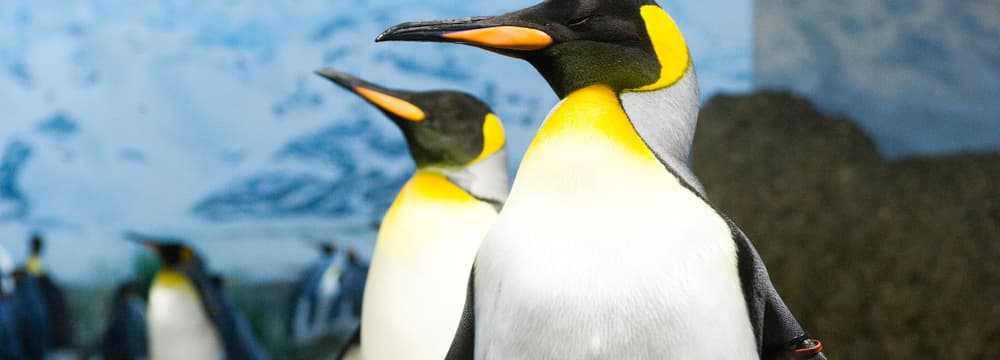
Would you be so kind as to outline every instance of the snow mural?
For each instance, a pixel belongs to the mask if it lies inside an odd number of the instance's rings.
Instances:
[[[472,92],[488,101],[505,122],[513,160],[519,158],[539,123],[557,99],[527,64],[461,46],[395,43],[373,44],[374,36],[389,25],[410,20],[497,14],[533,4],[533,0],[502,1],[326,0],[240,0],[207,2],[190,0],[110,0],[66,1],[4,0],[0,14],[0,243],[20,258],[29,232],[41,230],[50,238],[48,258],[58,276],[76,281],[116,274],[139,249],[121,238],[128,229],[188,238],[207,254],[213,266],[267,277],[293,275],[298,265],[311,260],[314,252],[298,240],[304,237],[333,238],[369,253],[375,225],[412,168],[399,130],[363,102],[311,73],[315,68],[330,66],[396,87],[414,89],[451,88]],[[750,1],[693,1],[660,1],[674,15],[690,42],[706,97],[718,91],[746,91],[750,84]]]

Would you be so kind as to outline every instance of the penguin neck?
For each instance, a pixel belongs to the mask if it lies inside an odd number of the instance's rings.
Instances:
[[[622,106],[635,130],[659,160],[687,185],[693,191],[704,197],[704,192],[700,183],[688,166],[688,162],[696,130],[700,103],[697,81],[694,66],[690,65],[680,79],[671,85],[651,90],[626,92],[619,95]]]
[[[44,268],[42,260],[39,254],[35,253],[30,256],[26,263],[26,268],[29,274],[33,276],[39,276],[44,274]]]
[[[508,156],[505,148],[501,148],[495,152],[474,161],[470,164],[458,170],[448,172],[444,175],[448,180],[470,195],[479,200],[488,203],[499,211],[509,194]]]
[[[569,137],[582,137],[583,141],[578,141],[576,146],[588,146],[597,142],[609,141],[631,158],[665,167],[693,191],[702,194],[700,185],[686,164],[690,150],[697,119],[698,101],[697,88],[692,69],[685,77],[673,85],[659,89],[637,92],[617,93],[606,86],[596,85],[577,90],[565,98],[551,113],[526,153],[525,160],[530,162],[533,154],[553,142]]]

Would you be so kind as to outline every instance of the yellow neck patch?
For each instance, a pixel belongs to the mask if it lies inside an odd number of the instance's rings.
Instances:
[[[44,267],[41,258],[37,255],[31,255],[25,265],[28,274],[35,276],[41,276],[44,272]]]
[[[650,91],[664,88],[674,84],[686,73],[691,63],[689,50],[682,34],[674,21],[666,11],[656,5],[645,5],[640,10],[655,52],[661,66],[661,72],[659,80],[654,83],[637,89],[629,90],[636,92]]]
[[[160,288],[172,290],[178,290],[191,293],[197,295],[197,291],[193,283],[184,275],[176,271],[168,269],[162,269],[157,272],[152,284],[152,288]]]
[[[483,125],[483,149],[481,153],[477,158],[470,162],[470,164],[475,164],[494,154],[503,148],[505,141],[505,133],[501,122],[497,116],[491,113],[486,115]]]
[[[402,200],[409,200],[433,202],[457,202],[478,201],[466,192],[450,181],[443,175],[436,172],[422,170],[418,170],[414,175],[404,186],[395,200],[392,207],[396,207]]]
[[[569,95],[553,112],[539,131],[528,150],[529,155],[533,148],[543,146],[549,140],[565,135],[587,133],[591,136],[606,138],[623,148],[630,154],[657,161],[654,155],[637,133],[621,105],[618,95],[610,88],[602,85],[594,85],[576,91]]]
[[[442,222],[460,221],[461,216],[469,215],[477,209],[487,209],[487,211],[494,211],[492,207],[478,200],[447,179],[444,175],[426,170],[418,170],[402,189],[383,219],[376,244],[376,253],[391,254],[396,257],[408,257],[418,253],[421,247],[434,245],[423,241],[437,242],[446,240],[440,236]],[[449,224],[448,228],[458,228],[466,224]]]

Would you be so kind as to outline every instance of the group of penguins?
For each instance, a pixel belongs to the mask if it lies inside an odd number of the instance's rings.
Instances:
[[[222,277],[211,273],[201,255],[180,240],[153,237],[129,233],[128,237],[149,248],[157,254],[161,265],[152,279],[135,278],[121,282],[112,292],[105,329],[97,339],[80,347],[74,341],[73,317],[63,291],[48,273],[42,258],[43,240],[40,235],[34,235],[29,242],[30,253],[25,261],[17,267],[8,252],[0,245],[0,360],[82,359],[133,360],[152,358],[171,359],[267,359],[268,355],[246,318],[239,310]],[[320,258],[303,273],[290,296],[284,331],[293,348],[325,340],[338,341],[337,335],[357,328],[368,265],[351,249],[340,250],[332,242],[315,242]],[[195,337],[201,342],[200,346],[182,341]],[[148,299],[142,292],[148,287]],[[342,349],[338,343],[332,349]]]
[[[458,91],[415,92],[386,88],[328,68],[316,73],[374,105],[401,129],[417,168],[382,219],[370,264],[354,289],[362,289],[359,322],[350,341],[330,357],[367,360],[414,359],[825,359],[820,342],[810,337],[777,292],[754,246],[736,224],[714,207],[688,163],[700,105],[696,75],[686,41],[670,15],[653,0],[548,0],[531,7],[497,16],[402,23],[381,33],[375,42],[410,41],[464,44],[529,62],[561,100],[549,113],[527,150],[511,183],[509,178],[505,136],[500,118],[482,100]],[[164,262],[150,293],[147,315],[150,359],[258,359],[265,356],[224,293],[206,274],[197,255],[185,245],[149,242]]]

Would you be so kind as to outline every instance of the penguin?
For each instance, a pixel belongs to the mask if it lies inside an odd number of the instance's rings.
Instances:
[[[364,290],[369,271],[369,265],[360,258],[354,249],[348,249],[346,252],[346,266],[340,282],[341,290],[334,307],[340,312],[346,311],[352,317],[360,317],[362,312]]]
[[[463,310],[468,273],[481,240],[494,221],[509,191],[504,130],[499,119],[486,104],[468,94],[451,91],[412,92],[388,89],[331,69],[317,70],[317,74],[358,95],[379,109],[402,130],[417,170],[404,186],[385,215],[379,229],[364,290],[360,331],[361,357],[367,360],[394,359],[441,359],[446,355]]]
[[[14,269],[13,261],[8,252],[0,244],[0,359],[23,359],[24,355],[21,350],[21,342],[17,325],[17,319],[15,314],[13,297],[14,285],[13,280],[10,276]]]
[[[385,30],[375,41],[428,41],[466,44],[530,62],[561,99],[546,119],[524,155],[507,202],[481,246],[470,279],[466,308],[447,359],[825,359],[820,342],[811,339],[777,293],[755,248],[739,228],[710,203],[687,163],[700,105],[695,70],[684,38],[669,14],[652,0],[548,0],[529,8],[498,16],[406,23]]]
[[[107,327],[99,339],[79,357],[83,359],[89,359],[94,355],[99,355],[102,360],[131,360],[146,359],[147,350],[147,344],[145,312],[145,305],[140,292],[140,285],[134,281],[125,281],[118,286],[113,293],[109,310],[110,318]]]
[[[341,279],[346,267],[346,257],[342,252],[338,252],[335,244],[328,242],[322,242],[316,245],[320,253],[318,261],[305,272],[296,286],[291,301],[292,309],[287,320],[289,338],[295,346],[304,346],[333,332],[333,326],[339,312],[337,308],[337,301],[341,294]]]
[[[48,323],[47,328],[49,332],[50,346],[54,349],[72,349],[74,345],[72,322],[65,295],[58,283],[48,274],[42,256],[44,241],[40,234],[33,234],[29,241],[29,256],[23,267],[26,274],[37,282],[43,301]]]
[[[146,236],[129,233],[128,237],[154,250],[161,261],[161,267],[155,276],[148,293],[147,316],[148,354],[151,360],[172,359],[266,359],[268,355],[250,330],[243,315],[237,311],[232,300],[222,287],[221,281],[209,275],[202,259],[192,248],[175,239],[155,240]]]
[[[20,346],[24,359],[39,360],[47,358],[52,352],[52,341],[48,313],[42,289],[38,278],[29,274],[22,266],[13,272],[14,285],[15,289],[12,304],[14,311],[15,325],[19,334]]]
[[[347,251],[347,267],[342,277],[341,284],[342,290],[335,305],[336,308],[342,311],[347,311],[352,318],[359,318],[362,313],[363,297],[366,281],[369,271],[369,265],[362,260],[352,248]],[[334,358],[343,360],[360,359],[360,324],[356,323],[351,337],[339,347],[340,349],[337,353]]]

